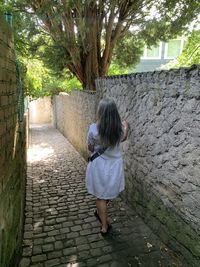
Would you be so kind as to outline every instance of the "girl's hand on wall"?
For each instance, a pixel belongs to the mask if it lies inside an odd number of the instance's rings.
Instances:
[[[129,124],[125,119],[122,123],[124,130],[127,130],[125,129],[129,130]]]
[[[125,141],[127,139],[129,128],[129,124],[125,119],[122,123],[123,129],[124,134],[122,139],[121,142]]]

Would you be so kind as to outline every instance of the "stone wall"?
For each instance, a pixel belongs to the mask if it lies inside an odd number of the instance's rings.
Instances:
[[[25,188],[25,163],[26,159],[25,148],[25,137],[26,133],[25,128],[25,121],[18,122],[18,103],[16,81],[16,72],[15,57],[13,47],[13,40],[10,29],[1,18],[0,21],[0,267],[16,266],[21,250],[23,219]]]
[[[128,140],[123,144],[126,178],[126,190],[123,195],[129,204],[133,206],[144,219],[161,238],[167,244],[185,259],[185,266],[199,266],[200,256],[200,211],[199,207],[200,197],[200,85],[200,66],[193,66],[192,68],[167,71],[143,73],[103,78],[96,81],[97,89],[97,96],[82,92],[75,92],[70,95],[61,95],[54,99],[54,111],[57,123],[57,127],[83,155],[87,155],[85,143],[88,126],[95,118],[96,106],[100,98],[109,96],[115,99],[122,118],[129,121],[131,128]]]
[[[199,207],[200,197],[200,74],[200,66],[193,66],[192,68],[148,73],[141,73],[124,76],[101,79],[96,81],[99,98],[108,96],[114,98],[117,104],[121,116],[129,121],[131,128],[128,141],[124,144],[126,172],[126,190],[125,197],[129,203],[135,207],[139,213],[145,220],[162,238],[169,246],[183,255],[188,261],[188,266],[199,266],[200,258],[200,211]]]
[[[39,124],[50,123],[52,122],[52,109],[51,98],[49,97],[45,97],[35,100],[31,101],[29,104],[29,120],[30,124],[39,123]]]
[[[96,97],[94,93],[85,91],[77,91],[72,92],[71,94],[61,93],[53,99],[53,119],[55,127],[70,141],[83,157],[87,158],[88,155],[86,145],[86,138],[89,124],[95,121]]]

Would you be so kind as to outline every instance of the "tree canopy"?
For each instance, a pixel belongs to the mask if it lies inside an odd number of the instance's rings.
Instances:
[[[19,33],[22,35],[17,37],[23,42],[25,42],[31,53],[43,58],[47,65],[55,70],[60,71],[67,68],[76,76],[83,86],[83,88],[94,90],[96,86],[94,82],[96,78],[105,76],[108,72],[111,62],[118,63],[123,67],[133,64],[139,59],[144,43],[148,45],[153,45],[160,40],[166,40],[179,34],[185,29],[186,25],[196,17],[199,11],[198,1],[188,0],[112,0],[36,0],[31,1],[21,0],[7,0],[5,4],[10,5],[14,13],[20,14],[24,29]]]
[[[161,67],[161,69],[168,69],[184,67],[189,67],[195,64],[199,64],[200,62],[200,30],[196,29],[193,29],[193,31],[186,34],[186,40],[183,51],[182,52],[178,57],[170,61],[166,64]]]
[[[195,30],[193,31],[192,31],[188,37],[188,38],[182,53],[177,59],[176,67],[186,67],[190,66],[194,64],[199,64],[200,62],[200,30]]]

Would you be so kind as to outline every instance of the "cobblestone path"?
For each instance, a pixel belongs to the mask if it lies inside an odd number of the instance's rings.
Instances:
[[[20,267],[51,267],[55,266],[64,267],[80,267],[84,266],[115,267],[148,266],[146,267],[169,266],[182,266],[176,259],[173,254],[150,230],[135,213],[127,208],[123,202],[119,199],[114,200],[109,208],[109,219],[113,227],[113,234],[107,238],[103,238],[99,232],[100,226],[93,213],[95,205],[93,197],[87,194],[84,183],[86,163],[84,160],[66,139],[55,129],[50,126],[40,125],[31,126],[30,139],[30,148],[28,152],[28,174],[26,192],[25,224],[23,246],[23,255],[20,263]]]

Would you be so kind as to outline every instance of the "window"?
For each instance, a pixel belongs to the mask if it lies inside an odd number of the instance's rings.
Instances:
[[[175,40],[170,40],[167,44],[166,42],[165,49],[165,58],[169,59],[173,59],[177,57],[179,55],[180,55],[183,49],[184,40],[182,39],[173,39]]]
[[[142,59],[160,59],[161,57],[161,49],[162,43],[160,42],[161,43],[157,46],[153,46],[149,48],[148,49],[146,45],[144,49],[144,55],[143,53]]]

